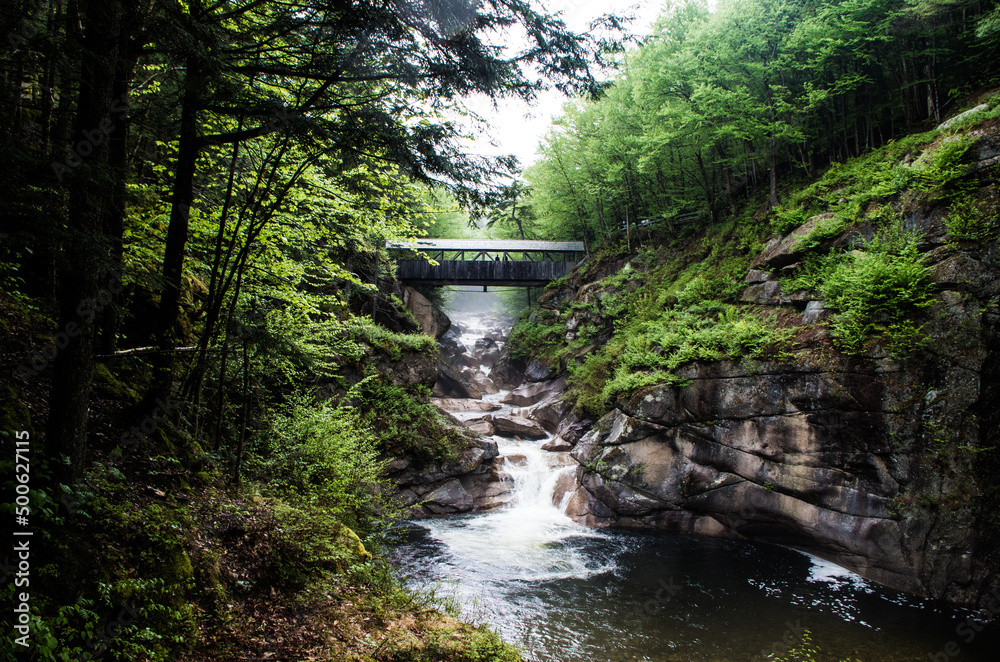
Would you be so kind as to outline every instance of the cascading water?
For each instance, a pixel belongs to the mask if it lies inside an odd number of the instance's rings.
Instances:
[[[455,598],[466,618],[490,624],[505,639],[524,648],[528,660],[559,662],[644,660],[662,662],[744,662],[780,658],[808,635],[822,650],[809,659],[828,661],[898,662],[933,659],[984,662],[993,660],[1000,631],[994,623],[977,630],[959,628],[977,614],[888,591],[834,564],[785,548],[739,541],[650,532],[588,530],[569,519],[553,498],[559,477],[576,466],[568,454],[541,450],[544,441],[518,441],[495,437],[513,486],[513,498],[499,509],[479,514],[451,516],[415,522],[394,556],[397,567],[414,587],[430,588]],[[467,346],[484,329],[462,319]],[[483,397],[499,403],[503,393]],[[958,633],[975,632],[970,641]],[[510,406],[493,413],[510,413]]]
[[[484,564],[490,566],[494,581],[541,580],[559,577],[584,577],[607,570],[607,566],[590,562],[571,545],[563,544],[568,538],[600,535],[577,524],[565,515],[561,504],[553,504],[553,495],[559,476],[576,466],[566,453],[553,453],[539,448],[547,439],[534,442],[518,441],[497,437],[504,469],[513,483],[511,500],[502,508],[479,515],[426,520],[420,522],[434,538],[445,545],[454,563]],[[507,391],[483,397],[498,403]],[[512,408],[503,404],[495,414],[508,414]],[[457,411],[456,416],[469,416]]]

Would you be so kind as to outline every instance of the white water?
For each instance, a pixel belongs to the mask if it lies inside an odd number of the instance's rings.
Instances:
[[[556,453],[542,450],[541,445],[550,440],[549,436],[539,441],[517,441],[500,437],[492,437],[498,443],[504,471],[513,479],[513,497],[508,503],[493,511],[472,516],[424,520],[419,524],[427,528],[433,538],[444,544],[454,564],[482,566],[492,580],[515,581],[532,581],[574,577],[583,578],[612,568],[587,559],[576,546],[563,544],[570,538],[598,537],[602,534],[578,525],[565,514],[565,503],[554,503],[554,492],[560,476],[575,469],[576,463],[564,452]],[[506,414],[522,411],[507,404],[493,414]],[[509,391],[483,397],[497,404]],[[470,417],[470,413],[455,413],[456,416]]]
[[[678,534],[588,530],[571,521],[553,498],[560,475],[576,468],[568,454],[540,450],[545,440],[520,442],[496,437],[496,441],[513,484],[513,500],[493,512],[420,520],[409,533],[409,540],[397,549],[396,565],[412,585],[453,597],[465,618],[491,625],[506,639],[525,648],[529,660],[540,662],[744,662],[787,650],[780,647],[803,626],[824,650],[823,662],[844,659],[889,662],[911,662],[939,652],[956,637],[955,626],[969,615],[879,588],[855,574],[816,557],[780,547]],[[960,661],[981,662],[997,659],[992,643],[1000,639],[1000,627],[994,626],[963,647]],[[461,340],[469,349],[496,326],[463,318]],[[482,411],[455,414],[463,420],[484,415]],[[484,396],[497,404],[507,393]],[[493,414],[512,412],[505,405]]]

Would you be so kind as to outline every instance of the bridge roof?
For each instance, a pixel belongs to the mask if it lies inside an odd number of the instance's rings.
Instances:
[[[584,242],[564,242],[513,240],[469,240],[447,239],[420,239],[415,242],[387,242],[386,247],[392,249],[439,250],[454,251],[519,252],[585,252]]]

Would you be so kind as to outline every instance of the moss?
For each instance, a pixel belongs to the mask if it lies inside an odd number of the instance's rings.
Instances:
[[[367,551],[363,543],[354,531],[348,527],[341,524],[334,536],[334,544],[340,552],[339,570],[344,571],[351,565],[372,560],[372,554]]]
[[[94,365],[92,375],[93,387],[96,392],[104,397],[134,404],[138,403],[140,398],[137,392],[132,388],[118,379],[105,364],[98,363]]]

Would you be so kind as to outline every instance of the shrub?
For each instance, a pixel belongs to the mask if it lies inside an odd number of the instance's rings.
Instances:
[[[568,367],[570,375],[568,379],[568,385],[576,395],[576,406],[583,412],[596,418],[606,413],[605,398],[602,394],[604,386],[613,373],[613,363],[610,356],[602,349],[587,356],[581,364],[571,362]]]
[[[919,326],[914,319],[918,312],[931,304],[932,286],[928,269],[917,246],[918,235],[904,230],[901,217],[881,230],[863,250],[852,252],[832,262],[823,277],[820,291],[837,313],[832,320],[833,334],[839,347],[846,353],[857,354],[864,351],[870,339],[884,337],[889,341],[891,352],[897,356],[904,355],[919,348],[923,343]]]
[[[364,412],[360,423],[373,432],[375,445],[382,454],[392,457],[409,456],[426,461],[453,461],[469,444],[469,440],[447,423],[436,407],[427,401],[430,391],[424,387],[417,387],[414,392],[380,378],[367,380],[357,387],[359,409]]]
[[[970,167],[965,156],[972,144],[972,139],[964,137],[948,137],[943,139],[935,150],[925,159],[918,160],[917,173],[917,188],[922,191],[930,193],[940,193],[946,196],[953,196],[962,190],[961,181],[969,171]]]
[[[970,196],[964,196],[955,200],[950,204],[945,223],[949,236],[956,241],[986,242],[996,237],[997,231],[989,215],[982,210]]]
[[[304,396],[292,401],[284,411],[273,416],[257,458],[248,462],[248,469],[280,496],[293,495],[302,502],[322,506],[353,528],[367,525],[380,514],[382,503],[375,497],[384,467],[378,456],[376,437],[370,424],[357,408],[325,402],[316,403]]]
[[[811,251],[818,247],[824,242],[840,235],[858,217],[858,211],[854,209],[846,212],[842,211],[833,217],[819,223],[807,234],[795,242],[794,249],[801,251]]]
[[[557,321],[553,325],[548,325],[522,320],[515,325],[509,334],[507,342],[508,353],[513,359],[524,358],[537,354],[547,347],[559,343],[562,338],[560,328],[564,334],[565,330]]]
[[[675,373],[679,368],[694,361],[715,361],[726,357],[735,358],[761,355],[778,350],[792,332],[775,328],[772,320],[762,321],[751,315],[742,315],[736,306],[713,301],[686,309],[670,309],[663,311],[659,318],[639,323],[619,333],[608,348],[608,355],[617,359],[612,379],[603,386],[600,399],[604,402],[642,387],[660,383],[680,385],[686,382]]]
[[[739,283],[731,283],[721,278],[707,278],[703,276],[697,276],[688,283],[677,295],[678,305],[685,307],[704,302],[718,299],[725,300],[733,298],[740,289]]]
[[[771,228],[777,234],[784,235],[798,228],[808,220],[808,213],[803,209],[796,207],[789,208],[785,207],[781,207],[776,210],[774,217],[771,222]]]

